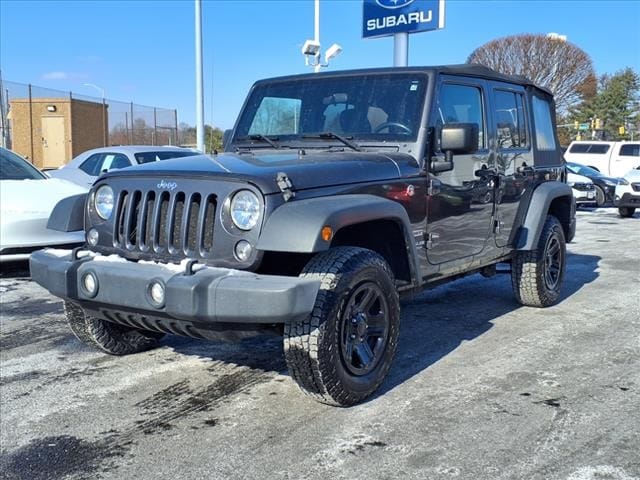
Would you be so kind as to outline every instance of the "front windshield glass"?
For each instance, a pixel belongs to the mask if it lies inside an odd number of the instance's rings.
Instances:
[[[22,158],[10,151],[0,147],[0,180],[23,180],[28,179],[37,180],[44,179],[47,177]]]
[[[239,121],[236,133],[236,142],[244,139],[259,140],[265,135],[272,140],[276,138],[282,144],[319,137],[320,133],[330,133],[359,141],[375,140],[394,141],[412,141],[417,137],[427,82],[427,77],[422,74],[377,74],[355,76],[310,78],[261,84],[253,90]],[[323,135],[322,140],[335,143],[336,139]],[[269,146],[269,142],[263,141],[260,145]]]

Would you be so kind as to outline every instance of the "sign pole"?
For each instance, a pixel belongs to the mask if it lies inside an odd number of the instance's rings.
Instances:
[[[409,34],[406,32],[399,33],[395,33],[393,36],[394,40],[394,56],[393,61],[394,67],[404,67],[408,66],[408,54]]]

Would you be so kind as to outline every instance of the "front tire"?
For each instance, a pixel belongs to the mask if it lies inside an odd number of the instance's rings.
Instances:
[[[392,271],[384,259],[376,253],[367,249],[351,247],[337,247],[316,255],[304,268],[301,277],[320,280],[321,284],[312,313],[308,318],[298,321],[290,321],[285,324],[284,339],[285,358],[291,375],[304,393],[323,403],[339,406],[353,405],[369,397],[381,384],[389,369],[396,350],[399,332],[400,312],[399,300]]]
[[[159,332],[153,332],[120,325],[89,316],[80,306],[70,302],[65,302],[64,307],[66,317],[71,330],[78,339],[88,345],[113,355],[126,355],[145,351],[157,347],[164,334]]]
[[[625,218],[629,218],[633,216],[635,212],[635,207],[619,207],[619,213],[620,217]]]
[[[511,275],[513,292],[517,300],[523,305],[537,307],[545,307],[553,305],[558,301],[564,277],[566,262],[566,247],[564,234],[562,226],[555,216],[548,215],[535,250],[517,252],[512,261],[512,268]]]
[[[596,204],[597,208],[604,207],[606,203],[606,196],[604,190],[600,187],[596,185],[595,188],[596,200]]]

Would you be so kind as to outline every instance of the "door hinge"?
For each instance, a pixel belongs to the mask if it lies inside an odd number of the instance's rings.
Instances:
[[[439,239],[440,235],[436,233],[430,233],[426,235],[426,247],[427,249],[431,249],[437,241]]]
[[[427,190],[427,194],[430,196],[435,195],[440,193],[440,189],[441,183],[439,180],[434,179],[430,179],[429,181],[429,185]]]

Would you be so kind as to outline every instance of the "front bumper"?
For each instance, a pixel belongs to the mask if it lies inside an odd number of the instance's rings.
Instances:
[[[593,203],[596,199],[595,190],[578,190],[573,187],[573,193],[575,200],[576,198],[576,203],[580,204],[585,203]]]
[[[627,192],[621,195],[620,197],[616,196],[615,205],[617,207],[627,207],[640,208],[640,194],[637,195]]]
[[[225,323],[258,324],[276,324],[291,320],[303,319],[311,313],[320,285],[319,281],[285,276],[260,275],[248,272],[223,268],[204,267],[200,270],[151,262],[133,262],[114,256],[89,255],[85,252],[47,249],[33,253],[30,259],[31,278],[56,296],[78,303],[91,313],[107,320],[119,322],[118,317],[125,318],[129,313],[148,318],[189,322],[204,328]],[[155,281],[164,284],[165,296],[164,306],[156,306],[150,296],[151,284]],[[97,293],[92,296],[85,289],[82,281],[89,272],[97,279]],[[123,312],[124,316],[114,315],[108,312]]]

